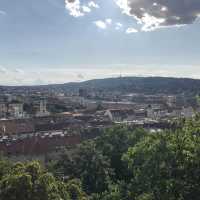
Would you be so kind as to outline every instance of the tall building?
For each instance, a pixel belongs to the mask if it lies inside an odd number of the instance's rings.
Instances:
[[[40,103],[40,112],[42,113],[46,113],[47,111],[46,104],[47,106],[46,100],[41,100]]]
[[[5,103],[0,103],[0,118],[5,118],[7,114],[7,107]]]
[[[39,106],[39,110],[36,114],[36,116],[48,116],[50,114],[47,110],[47,104],[46,100],[42,99],[44,100],[40,100]]]

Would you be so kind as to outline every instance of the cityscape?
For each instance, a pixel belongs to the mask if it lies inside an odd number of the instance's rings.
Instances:
[[[4,94],[1,94],[0,113],[0,150],[13,159],[30,159],[35,158],[40,159],[44,162],[49,154],[53,153],[63,148],[67,145],[76,145],[87,139],[91,139],[96,137],[101,134],[104,129],[117,125],[124,125],[133,128],[143,128],[152,132],[160,131],[172,127],[172,122],[181,119],[189,119],[195,117],[200,111],[200,106],[197,95],[187,94],[182,93],[178,94],[156,93],[152,94],[144,93],[128,93],[123,91],[80,88],[75,88],[75,90],[68,91],[61,89],[51,89],[50,85],[47,90],[44,88],[31,89],[20,87],[15,90],[4,89]],[[124,82],[122,79],[121,83],[123,87]],[[18,91],[23,90],[23,93]]]
[[[0,200],[200,200],[200,36],[200,0],[0,0]]]

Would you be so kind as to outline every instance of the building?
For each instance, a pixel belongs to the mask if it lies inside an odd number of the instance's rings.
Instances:
[[[149,105],[146,110],[147,112],[147,118],[154,119],[155,117],[154,111],[151,105]]]
[[[7,112],[7,105],[4,103],[0,103],[0,118],[6,118]]]
[[[109,109],[111,110],[107,110],[104,115],[108,117],[111,121],[116,122],[128,121],[132,121],[135,120],[136,116],[135,118],[135,114],[134,110],[130,110],[114,109]]]
[[[195,116],[195,113],[192,107],[191,106],[186,108],[184,106],[182,109],[182,116],[186,118],[191,118]]]
[[[12,103],[8,105],[8,116],[12,118],[22,118],[24,117],[23,104],[24,103]]]
[[[176,96],[167,96],[166,98],[166,102],[169,107],[174,107],[176,104]]]
[[[146,118],[147,117],[147,113],[145,109],[137,109],[139,110],[135,110],[135,116],[137,120],[142,120]]]
[[[50,114],[47,110],[47,104],[46,100],[41,100],[40,99],[39,110],[36,114],[37,117],[41,117],[50,115]]]

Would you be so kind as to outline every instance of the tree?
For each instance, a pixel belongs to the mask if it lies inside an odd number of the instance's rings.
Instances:
[[[73,179],[67,182],[69,183],[66,184],[66,188],[68,192],[71,199],[72,200],[87,200],[87,197],[85,193],[81,190],[82,186],[82,184],[80,180],[78,179]]]
[[[87,141],[82,144],[74,151],[63,154],[60,160],[57,164],[56,169],[57,167],[58,171],[63,171],[64,176],[70,179],[76,178],[80,179],[84,187],[84,190],[88,193],[94,193],[103,192],[108,186],[109,180],[112,175],[112,170],[110,167],[110,163],[109,159],[105,156],[102,155],[101,151],[100,151],[96,148],[96,144],[92,141]]]
[[[12,166],[9,172],[4,175],[0,181],[0,199],[3,200],[80,200],[87,199],[87,197],[78,184],[72,184],[71,182],[65,183],[54,178],[53,175],[47,172],[41,166],[38,162],[29,162],[25,164],[21,163],[17,163]],[[76,199],[72,198],[70,187],[75,187],[79,195]]]
[[[21,174],[19,175],[9,175],[2,179],[2,180],[0,183],[0,199],[5,200],[19,200],[17,199],[24,200],[29,200],[31,199],[32,189],[33,186],[31,180],[31,176],[27,174]]]
[[[153,196],[153,199],[165,200],[169,199],[173,200],[182,199],[190,200],[189,199],[198,200],[200,193],[200,138],[193,134],[192,127],[190,131],[186,128],[172,132],[164,132],[155,134],[151,134],[147,136],[133,147],[129,148],[128,152],[124,154],[123,159],[128,164],[130,172],[132,173],[132,189],[138,197],[148,195]]]
[[[0,156],[0,182],[2,178],[2,177],[10,172],[12,165],[12,163],[8,160],[6,159],[2,156]]]
[[[124,126],[114,126],[113,128],[107,129],[105,131],[96,141],[97,148],[101,151],[102,151],[103,155],[108,157],[111,161],[111,166],[114,170],[116,176],[116,180],[121,179],[129,178],[129,174],[127,170],[127,166],[121,159],[123,154],[126,153],[129,147],[133,146],[139,141],[147,134],[143,129],[139,129],[131,130]]]

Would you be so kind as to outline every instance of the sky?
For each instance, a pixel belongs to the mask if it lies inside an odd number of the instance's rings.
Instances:
[[[82,81],[90,79],[124,76],[160,76],[200,78],[200,0],[0,0],[0,85],[36,85],[41,84],[64,83],[74,81]]]

